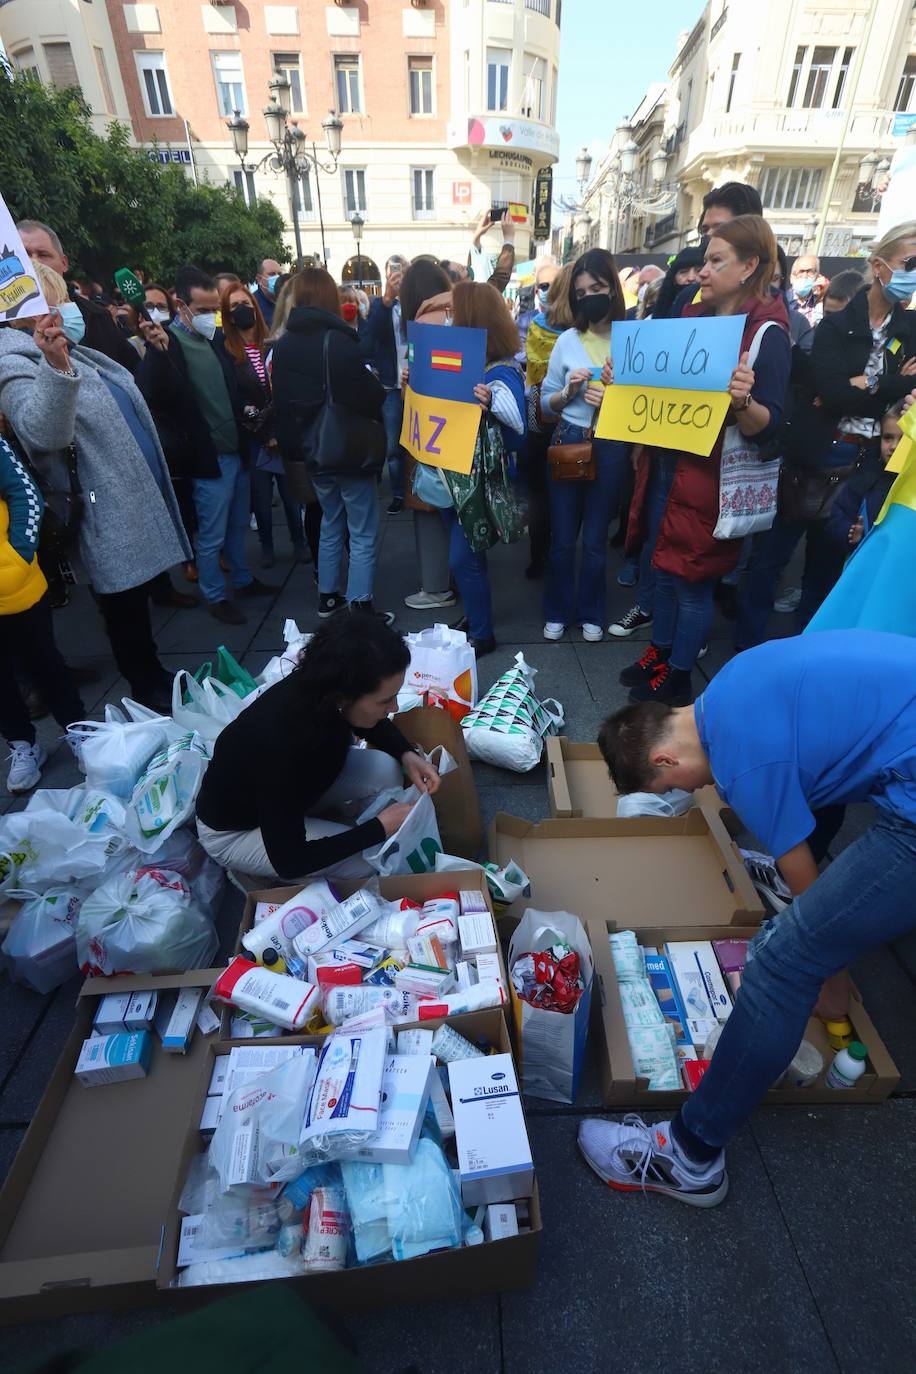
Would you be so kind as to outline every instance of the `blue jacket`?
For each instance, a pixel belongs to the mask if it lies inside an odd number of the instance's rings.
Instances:
[[[371,297],[368,315],[360,331],[360,350],[363,357],[374,365],[382,385],[388,389],[401,388],[397,362],[397,349],[394,328],[394,307],[386,304],[381,296]]]
[[[864,521],[864,533],[868,533],[875,521],[896,478],[896,474],[889,473],[877,462],[869,462],[862,465],[841,487],[836,497],[827,520],[826,531],[833,547],[847,554],[851,551],[848,541],[849,530],[861,513]]]
[[[271,329],[277,301],[270,299],[258,285],[253,294],[264,318],[269,332]]]

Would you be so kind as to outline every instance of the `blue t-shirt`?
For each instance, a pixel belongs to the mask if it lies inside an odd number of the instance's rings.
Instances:
[[[695,721],[719,791],[745,824],[777,858],[809,837],[814,828],[813,811],[826,806],[869,800],[884,811],[916,824],[916,639],[865,630],[835,630],[769,642],[738,655],[721,670],[695,704]]]

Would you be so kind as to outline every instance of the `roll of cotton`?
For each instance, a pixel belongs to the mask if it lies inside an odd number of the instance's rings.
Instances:
[[[644,980],[646,976],[644,960],[635,934],[631,931],[622,931],[609,934],[609,943],[618,981]]]

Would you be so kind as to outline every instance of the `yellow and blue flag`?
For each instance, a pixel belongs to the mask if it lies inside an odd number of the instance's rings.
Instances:
[[[404,414],[400,443],[419,462],[465,474],[470,473],[481,414],[480,406],[474,396],[474,387],[483,381],[486,362],[486,330],[415,323],[408,324],[408,352],[409,382],[404,391]]]

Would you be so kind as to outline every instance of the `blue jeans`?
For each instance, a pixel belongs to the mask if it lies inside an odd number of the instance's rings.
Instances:
[[[734,569],[722,577],[722,584],[738,588],[742,577],[746,572],[751,558],[754,545],[754,535],[750,534],[743,537],[739,559]]]
[[[766,922],[752,945],[752,957],[744,972],[733,1010],[726,1023],[709,1069],[680,1112],[679,1121],[688,1131],[687,1149],[692,1135],[709,1147],[722,1148],[732,1138],[795,1054],[824,981],[874,947],[904,935],[916,926],[913,890],[916,883],[916,825],[881,811],[879,822],[840,854],[816,882],[778,916]]]
[[[597,474],[594,482],[556,482],[548,475],[551,539],[545,585],[544,608],[546,621],[566,625],[574,624],[604,625],[606,612],[608,531],[611,520],[618,512],[626,480],[630,446],[623,442],[595,439],[593,445]],[[561,419],[557,432],[557,443],[576,443],[582,441],[586,431]],[[576,577],[576,550],[580,529],[582,534],[582,557],[577,588]]]
[[[383,405],[382,418],[386,436],[387,449],[386,456],[392,497],[403,500],[405,495],[405,454],[399,443],[403,417],[403,393],[396,389],[386,393]]]
[[[647,516],[646,539],[639,557],[639,578],[636,603],[641,611],[651,615],[654,610],[655,584],[656,574],[652,564],[657,537],[675,475],[676,459],[666,454],[651,454],[648,460],[652,465],[646,494]]]
[[[676,574],[656,569],[654,620],[652,639],[657,646],[670,649],[669,660],[672,668],[688,671],[692,669],[702,647],[707,642],[714,615],[713,594],[718,578],[691,582]]]
[[[264,552],[273,552],[273,529],[272,512],[273,484],[275,480],[283,508],[293,547],[296,551],[304,549],[303,517],[301,507],[292,494],[285,473],[272,471],[266,468],[255,466],[251,472],[251,499],[261,545]]]
[[[341,567],[345,538],[349,532],[349,562],[346,598],[347,602],[360,602],[372,599],[379,527],[377,485],[374,477],[335,477],[319,474],[313,476],[313,485],[323,512],[321,525],[318,566],[319,592],[326,595],[339,592]]]
[[[746,574],[735,641],[742,650],[766,641],[769,620],[780,577],[801,538],[806,535],[805,565],[802,580],[802,596],[795,614],[795,633],[801,633],[834,584],[842,570],[844,555],[828,536],[825,521],[786,523],[778,513],[771,529],[760,535]]]
[[[239,591],[253,580],[245,552],[245,535],[251,513],[249,473],[243,468],[238,454],[219,454],[220,477],[207,479],[195,478],[192,484],[193,496],[198,525],[196,549],[200,589],[208,602],[214,603],[225,599],[225,581],[219,560],[221,549],[225,557],[233,589]]]
[[[457,514],[453,507],[438,512],[449,535],[449,566],[462,598],[468,623],[469,638],[486,640],[493,637],[492,601],[485,553],[477,553],[471,550]]]

